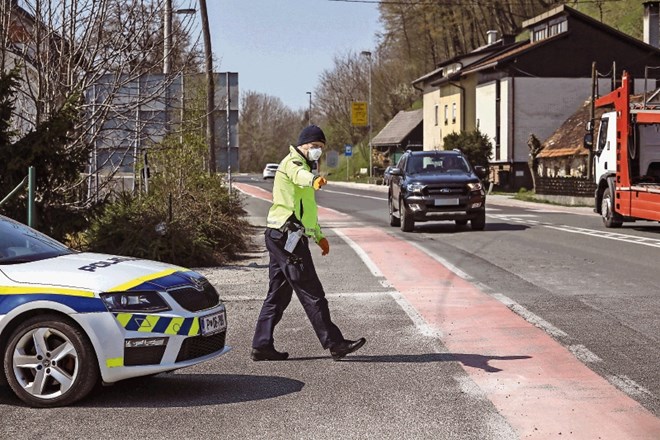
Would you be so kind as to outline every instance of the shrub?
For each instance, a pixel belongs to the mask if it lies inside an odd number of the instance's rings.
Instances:
[[[482,133],[478,129],[471,132],[451,133],[444,137],[443,141],[445,150],[459,149],[465,155],[473,166],[482,166],[488,170],[491,155],[492,145],[487,135]]]
[[[122,193],[94,220],[85,237],[88,250],[158,260],[189,267],[220,265],[248,247],[249,228],[241,202],[236,194],[230,195],[221,175],[210,176],[203,171],[205,148],[203,140],[194,136],[188,136],[182,145],[171,141],[153,149],[149,156],[154,171],[153,178],[149,180],[149,194],[134,195]]]

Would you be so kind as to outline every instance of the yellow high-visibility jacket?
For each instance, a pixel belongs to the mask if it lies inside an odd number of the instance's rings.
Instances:
[[[305,157],[301,155],[295,147],[290,146],[290,153],[281,161],[275,174],[273,189],[273,204],[269,211],[267,219],[267,227],[277,229],[282,227],[292,214],[301,222],[305,229],[305,234],[318,243],[324,236],[318,223],[318,209],[315,198],[313,183],[316,176],[311,172],[311,168]]]

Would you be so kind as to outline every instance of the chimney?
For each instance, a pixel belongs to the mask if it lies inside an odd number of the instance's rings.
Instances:
[[[644,7],[643,28],[643,40],[644,42],[657,48],[660,48],[660,21],[659,17],[660,9],[660,1],[648,1],[643,3]]]
[[[490,45],[495,43],[497,39],[497,30],[488,30],[487,33],[487,44]],[[656,21],[657,19],[657,6],[658,2],[652,2],[656,4]]]

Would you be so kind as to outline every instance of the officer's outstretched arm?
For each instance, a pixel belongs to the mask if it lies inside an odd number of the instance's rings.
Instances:
[[[315,178],[318,177],[303,167],[303,163],[297,160],[292,160],[288,162],[287,167],[285,171],[292,181],[295,184],[302,187],[312,187]]]

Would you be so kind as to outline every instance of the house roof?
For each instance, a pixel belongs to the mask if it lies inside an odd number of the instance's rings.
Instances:
[[[547,139],[542,144],[542,149],[537,157],[542,158],[546,158],[572,156],[584,156],[588,155],[588,150],[583,147],[583,140],[586,133],[586,124],[590,118],[590,100],[588,100],[573,114]],[[598,121],[606,109],[602,108],[595,108],[595,119]]]
[[[492,56],[494,53],[498,53],[517,43],[508,41],[508,38],[502,38],[491,44],[482,46],[467,53],[454,56],[437,64],[437,68],[430,72],[414,80],[411,84],[414,85],[423,82],[436,76],[441,73],[449,65],[456,63],[462,64],[465,62],[464,68],[479,62],[485,58]],[[460,70],[450,77],[440,79],[441,82],[444,79],[449,80],[459,75]],[[432,85],[436,85],[434,82]]]
[[[412,132],[416,128],[423,122],[423,109],[409,111],[401,111],[394,116],[385,126],[372,140],[372,145],[378,146],[401,145],[404,141]]]
[[[588,155],[588,150],[583,147],[583,140],[586,133],[586,124],[590,117],[590,100],[588,100],[573,114],[548,138],[542,144],[543,148],[537,157],[546,158],[565,156],[584,155]],[[595,109],[594,117],[595,121],[599,121],[604,113],[612,110],[605,107]],[[642,103],[644,98],[643,95],[632,95],[630,99],[634,103]],[[596,124],[595,128],[597,131],[598,127]]]
[[[586,22],[590,25],[610,34],[614,35],[617,39],[625,41],[629,44],[648,50],[660,53],[659,49],[607,25],[598,21],[587,15],[565,5],[561,5],[544,13],[523,22],[523,27],[530,29],[535,25],[559,16],[568,16]],[[536,42],[530,42],[528,39],[526,44],[520,46],[516,46],[497,54],[493,57],[482,61],[461,72],[462,75],[472,73],[490,68],[499,67],[515,59],[520,56],[547,44],[551,44],[569,35],[571,33],[563,32]]]

